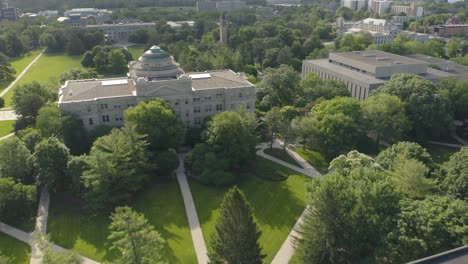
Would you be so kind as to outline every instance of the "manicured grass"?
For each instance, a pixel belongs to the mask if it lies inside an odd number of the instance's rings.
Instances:
[[[18,264],[29,264],[30,258],[30,246],[16,239],[2,233],[0,233],[0,249],[1,255],[6,257],[11,261],[7,263]]]
[[[459,151],[461,149],[454,147],[449,147],[432,144],[428,143],[423,143],[425,144],[420,144],[425,148],[426,148],[429,153],[432,157],[435,162],[438,163],[443,163],[449,160],[450,156],[455,153]]]
[[[302,261],[300,259],[298,253],[297,255],[297,251],[292,257],[289,262],[288,264],[302,264]]]
[[[21,57],[17,58],[13,58],[10,62],[13,69],[15,69],[16,73],[15,72],[15,77],[19,75],[37,56],[40,52],[40,50],[36,50],[28,53]],[[12,82],[7,82],[9,83],[0,83],[0,91],[1,91],[7,87]]]
[[[52,79],[58,79],[63,72],[68,70],[72,68],[80,67],[81,56],[68,56],[63,53],[55,53],[51,54],[44,54],[30,69],[17,84],[17,85],[10,90],[4,97],[5,101],[5,107],[11,107],[11,97],[13,96],[14,90],[18,85],[34,81],[41,83],[46,83]]]
[[[0,137],[6,136],[14,131],[14,125],[16,121],[12,120],[7,120],[9,121],[0,121]]]
[[[127,47],[129,52],[131,53],[134,61],[138,61],[139,57],[145,52],[144,46],[142,45],[135,45]]]
[[[196,257],[191,238],[190,232],[182,198],[179,187],[176,181],[170,181],[156,184],[154,186],[138,195],[130,205],[134,209],[139,212],[144,214],[149,221],[161,234],[168,244],[163,255],[167,263],[196,263]],[[48,231],[51,235],[52,240],[57,244],[98,261],[113,260],[117,256],[118,252],[110,250],[110,245],[107,240],[109,234],[108,227],[110,223],[109,215],[93,215],[83,209],[77,202],[66,197],[54,196],[51,201],[48,225]]]
[[[325,175],[328,171],[328,167],[329,165],[324,156],[319,152],[308,148],[304,148],[298,146],[293,148],[296,153],[297,153],[311,165],[321,173]]]
[[[287,152],[282,149],[274,148],[268,148],[264,150],[265,155],[266,154],[272,156],[281,160],[289,163],[300,168],[302,168],[301,165],[296,162]]]
[[[285,240],[300,215],[306,206],[306,183],[310,180],[305,176],[301,175],[283,166],[278,165],[271,161],[258,157],[261,163],[257,166],[247,175],[243,175],[237,185],[245,194],[253,209],[256,220],[262,232],[260,239],[260,244],[263,248],[263,253],[267,255],[264,263],[269,263],[275,255]],[[228,188],[203,185],[193,180],[189,182],[195,202],[204,237],[208,247],[210,247],[210,239],[215,230],[215,224],[219,214],[219,207]],[[285,174],[289,176],[286,181],[268,181],[254,176],[262,173],[265,171],[270,172],[267,167],[274,167],[277,174]],[[271,176],[264,176],[265,179]]]

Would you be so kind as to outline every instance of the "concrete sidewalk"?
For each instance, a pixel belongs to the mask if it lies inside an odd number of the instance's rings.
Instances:
[[[179,166],[176,171],[177,178],[182,194],[186,212],[190,228],[192,239],[199,264],[204,264],[208,263],[208,259],[207,250],[202,231],[195,205],[185,173],[184,162],[185,154],[178,154],[179,162]]]

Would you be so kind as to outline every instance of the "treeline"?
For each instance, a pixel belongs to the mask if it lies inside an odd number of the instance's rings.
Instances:
[[[164,0],[136,0],[132,1],[116,0],[46,0],[9,0],[10,6],[14,6],[26,12],[45,10],[47,9],[52,10],[58,10],[62,11],[73,8],[79,8],[86,7],[106,9],[125,8],[145,7],[156,6],[164,7],[167,6],[194,6],[196,1],[192,0],[178,0],[174,1]]]
[[[468,217],[466,213],[468,209],[466,184],[459,184],[467,181],[468,148],[463,148],[440,166],[434,163],[427,151],[416,143],[400,142],[381,152],[375,159],[355,151],[340,156],[332,161],[330,165],[331,173],[320,179],[313,179],[308,189],[308,199],[309,211],[300,230],[302,237],[299,241],[297,254],[302,263],[321,263],[325,259],[331,263],[343,261],[373,263],[404,263],[456,248],[465,244],[468,233]]]

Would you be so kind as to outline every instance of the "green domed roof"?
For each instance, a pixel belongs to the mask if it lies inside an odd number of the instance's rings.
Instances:
[[[169,62],[173,60],[169,53],[168,53],[157,46],[152,46],[149,50],[144,53],[139,59],[139,61],[144,62],[158,62],[160,63]]]

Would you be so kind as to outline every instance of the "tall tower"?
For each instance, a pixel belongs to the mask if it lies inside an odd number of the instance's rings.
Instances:
[[[220,20],[220,43],[227,45],[228,45],[228,24],[227,20],[226,13],[224,12],[221,17]]]

